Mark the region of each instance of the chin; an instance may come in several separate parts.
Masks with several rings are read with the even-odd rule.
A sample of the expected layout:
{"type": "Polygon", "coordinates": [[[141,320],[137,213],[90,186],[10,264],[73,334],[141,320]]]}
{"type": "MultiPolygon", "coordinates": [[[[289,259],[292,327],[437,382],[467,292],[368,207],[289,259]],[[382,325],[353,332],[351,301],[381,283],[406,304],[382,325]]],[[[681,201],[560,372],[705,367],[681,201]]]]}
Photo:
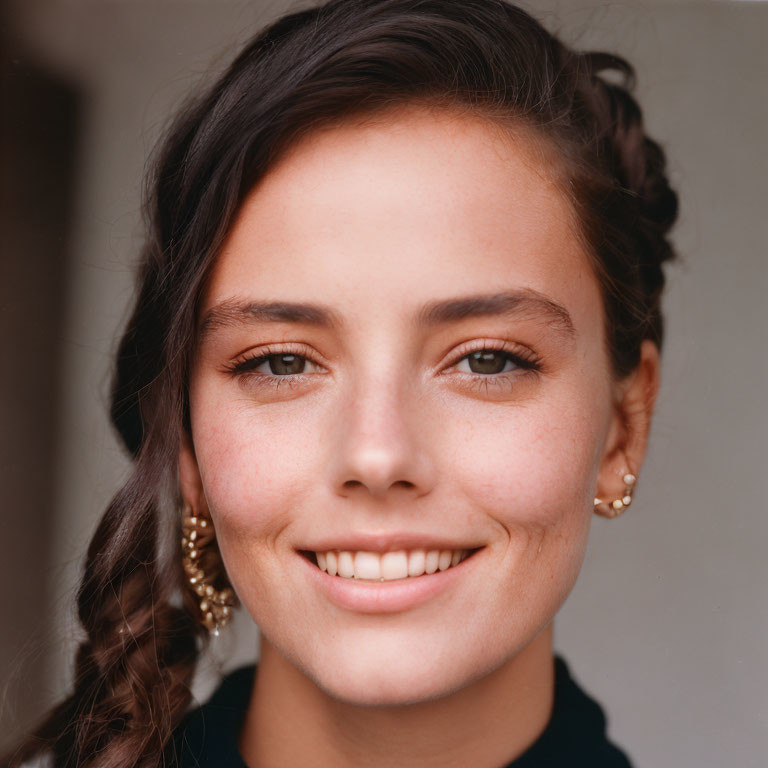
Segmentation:
{"type": "Polygon", "coordinates": [[[416,678],[405,671],[380,669],[378,674],[369,668],[365,678],[354,678],[343,674],[329,679],[316,679],[315,683],[329,696],[348,705],[362,707],[395,707],[411,705],[438,699],[451,693],[462,685],[449,685],[447,680],[433,677],[429,680],[422,677],[416,678]]]}
{"type": "Polygon", "coordinates": [[[332,652],[317,660],[317,664],[306,672],[319,688],[333,698],[349,705],[362,706],[401,706],[434,700],[450,694],[466,685],[473,677],[469,670],[458,667],[456,659],[467,659],[469,651],[460,649],[451,652],[445,647],[440,651],[433,646],[405,647],[389,638],[384,637],[366,647],[361,644],[344,647],[341,653],[332,652]]]}

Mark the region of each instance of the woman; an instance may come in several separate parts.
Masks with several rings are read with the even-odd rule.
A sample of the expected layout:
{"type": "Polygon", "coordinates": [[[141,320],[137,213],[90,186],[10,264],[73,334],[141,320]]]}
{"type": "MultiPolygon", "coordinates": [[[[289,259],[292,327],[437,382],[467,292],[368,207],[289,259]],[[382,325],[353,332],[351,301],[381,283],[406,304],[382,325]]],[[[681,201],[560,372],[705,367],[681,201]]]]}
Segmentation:
{"type": "Polygon", "coordinates": [[[87,637],[77,654],[75,689],[8,763],[16,765],[38,752],[58,766],[285,765],[628,766],[628,758],[606,737],[603,711],[571,678],[566,662],[552,651],[552,620],[572,588],[582,564],[592,513],[614,518],[629,505],[643,461],[660,378],[662,264],[675,255],[666,237],[678,209],[660,146],[644,134],[639,107],[630,95],[632,67],[616,55],[570,51],[524,12],[500,0],[336,0],[283,17],[256,36],[215,85],[180,114],[157,157],[148,203],[150,226],[134,311],[118,351],[111,416],[134,461],[134,472],[112,501],[91,543],[77,605],[87,637]],[[189,686],[200,646],[224,629],[239,602],[262,632],[259,664],[229,676],[209,703],[189,713],[189,686]],[[600,77],[605,69],[625,75],[623,87],[600,77]]]}

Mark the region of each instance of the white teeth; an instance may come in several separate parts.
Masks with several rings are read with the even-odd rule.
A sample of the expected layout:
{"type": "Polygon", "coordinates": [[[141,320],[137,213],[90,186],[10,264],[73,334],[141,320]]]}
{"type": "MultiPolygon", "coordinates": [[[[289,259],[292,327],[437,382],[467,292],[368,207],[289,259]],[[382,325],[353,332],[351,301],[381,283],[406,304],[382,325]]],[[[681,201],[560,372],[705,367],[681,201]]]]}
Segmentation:
{"type": "Polygon", "coordinates": [[[338,553],[338,575],[346,578],[350,578],[354,576],[355,569],[354,566],[353,553],[347,551],[343,551],[338,553]]]}
{"type": "Polygon", "coordinates": [[[426,551],[421,549],[411,551],[408,557],[408,576],[419,576],[425,574],[426,551]]]}
{"type": "Polygon", "coordinates": [[[381,554],[365,551],[332,551],[315,553],[318,567],[330,575],[367,580],[391,581],[420,576],[445,570],[458,564],[468,556],[468,550],[430,550],[418,549],[409,552],[402,550],[381,554]]]}
{"type": "Polygon", "coordinates": [[[381,565],[381,577],[385,580],[389,580],[402,579],[408,577],[408,554],[404,551],[397,551],[384,554],[380,559],[381,565]]]}
{"type": "Polygon", "coordinates": [[[353,575],[358,578],[369,579],[379,579],[382,574],[382,559],[374,553],[362,551],[357,551],[354,556],[354,570],[353,575]]]}

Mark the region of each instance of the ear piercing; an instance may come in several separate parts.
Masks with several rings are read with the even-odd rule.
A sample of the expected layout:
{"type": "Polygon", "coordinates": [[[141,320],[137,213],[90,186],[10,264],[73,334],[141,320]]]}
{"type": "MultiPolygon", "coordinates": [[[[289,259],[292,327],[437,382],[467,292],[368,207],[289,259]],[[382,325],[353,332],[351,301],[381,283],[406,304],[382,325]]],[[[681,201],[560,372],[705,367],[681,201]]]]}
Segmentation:
{"type": "Polygon", "coordinates": [[[625,490],[624,495],[609,502],[595,497],[594,502],[594,511],[599,514],[605,517],[612,518],[617,516],[623,512],[625,508],[631,504],[632,498],[632,493],[637,479],[635,475],[628,472],[622,477],[625,484],[625,490]]]}
{"type": "Polygon", "coordinates": [[[183,554],[182,562],[189,584],[199,598],[200,620],[212,636],[219,636],[220,630],[230,621],[232,609],[235,605],[234,592],[229,588],[218,590],[213,586],[214,574],[204,572],[201,560],[206,554],[205,547],[215,538],[212,522],[209,517],[193,514],[190,506],[185,504],[182,514],[182,537],[181,542],[183,554]]]}

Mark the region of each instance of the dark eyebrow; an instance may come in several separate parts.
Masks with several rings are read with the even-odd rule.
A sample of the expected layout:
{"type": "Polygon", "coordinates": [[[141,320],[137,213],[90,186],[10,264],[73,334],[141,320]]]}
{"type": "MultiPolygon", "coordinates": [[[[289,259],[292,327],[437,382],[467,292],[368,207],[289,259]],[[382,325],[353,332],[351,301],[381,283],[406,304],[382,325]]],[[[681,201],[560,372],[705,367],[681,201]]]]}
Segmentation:
{"type": "Polygon", "coordinates": [[[563,306],[532,289],[525,288],[493,294],[476,295],[432,302],[424,306],[417,316],[421,325],[432,326],[454,322],[471,317],[514,315],[534,317],[541,316],[555,329],[570,337],[575,337],[575,330],[570,314],[563,306]]]}
{"type": "Polygon", "coordinates": [[[309,325],[326,328],[341,328],[342,324],[341,318],[329,308],[317,305],[279,301],[265,302],[253,302],[236,299],[228,299],[212,307],[205,315],[199,327],[199,339],[201,340],[215,329],[222,327],[254,322],[293,323],[309,325]]]}
{"type": "MultiPolygon", "coordinates": [[[[493,294],[482,294],[434,301],[423,306],[417,314],[418,325],[431,327],[457,322],[466,318],[511,315],[541,317],[554,329],[572,338],[576,335],[569,312],[561,305],[533,290],[528,288],[493,294]]],[[[266,302],[254,302],[230,298],[214,306],[205,315],[200,325],[199,340],[220,327],[255,322],[297,323],[324,328],[340,329],[344,325],[341,317],[329,308],[321,305],[278,301],[266,302]]]]}

